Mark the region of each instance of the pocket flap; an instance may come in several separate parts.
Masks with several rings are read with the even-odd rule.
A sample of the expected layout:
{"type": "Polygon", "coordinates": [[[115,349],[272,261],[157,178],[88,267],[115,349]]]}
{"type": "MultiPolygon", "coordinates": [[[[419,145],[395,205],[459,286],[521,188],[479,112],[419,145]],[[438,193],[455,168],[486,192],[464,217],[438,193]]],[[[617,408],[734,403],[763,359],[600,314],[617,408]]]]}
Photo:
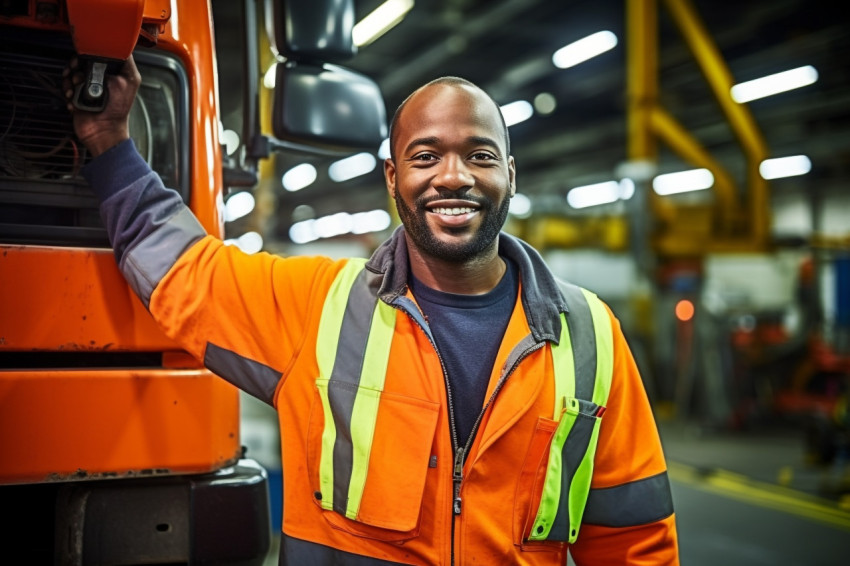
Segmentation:
{"type": "Polygon", "coordinates": [[[373,443],[372,453],[358,519],[364,523],[390,529],[405,531],[416,527],[419,516],[440,407],[438,403],[389,394],[385,392],[382,396],[373,443]]]}
{"type": "MultiPolygon", "coordinates": [[[[360,462],[359,469],[365,469],[365,477],[351,477],[354,490],[362,488],[359,506],[355,514],[344,515],[332,510],[325,510],[325,517],[334,526],[358,535],[387,540],[396,540],[395,536],[388,533],[380,533],[379,528],[406,533],[417,529],[440,406],[439,403],[381,392],[374,427],[366,449],[357,446],[353,450],[356,458],[366,458],[368,462],[360,462]]],[[[322,449],[322,431],[325,425],[320,396],[317,392],[311,415],[308,452],[308,464],[314,488],[320,492],[319,471],[322,449]]],[[[363,435],[359,434],[349,438],[344,435],[336,441],[359,442],[363,435]]],[[[379,393],[370,390],[364,395],[371,396],[379,393]]]]}

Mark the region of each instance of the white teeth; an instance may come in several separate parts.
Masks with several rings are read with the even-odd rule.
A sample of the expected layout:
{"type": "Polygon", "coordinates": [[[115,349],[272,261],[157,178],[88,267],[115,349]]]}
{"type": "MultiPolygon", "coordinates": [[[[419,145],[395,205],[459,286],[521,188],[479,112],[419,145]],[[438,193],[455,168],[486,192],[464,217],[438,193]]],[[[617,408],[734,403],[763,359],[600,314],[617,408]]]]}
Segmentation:
{"type": "Polygon", "coordinates": [[[436,208],[432,209],[433,212],[438,214],[445,215],[457,215],[470,213],[474,211],[474,209],[469,207],[456,207],[454,208],[436,208]]]}

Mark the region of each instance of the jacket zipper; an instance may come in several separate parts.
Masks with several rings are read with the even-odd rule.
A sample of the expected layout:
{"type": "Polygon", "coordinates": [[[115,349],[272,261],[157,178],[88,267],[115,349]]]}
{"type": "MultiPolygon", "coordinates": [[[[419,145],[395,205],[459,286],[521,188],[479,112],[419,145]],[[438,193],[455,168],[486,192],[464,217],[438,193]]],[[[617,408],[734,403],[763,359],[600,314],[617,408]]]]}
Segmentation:
{"type": "Polygon", "coordinates": [[[465,445],[457,448],[455,456],[453,475],[454,496],[453,503],[452,536],[452,545],[451,564],[454,566],[455,555],[454,550],[455,518],[461,514],[462,508],[462,503],[460,492],[463,480],[463,466],[484,415],[489,407],[494,401],[508,379],[518,366],[520,362],[533,352],[543,347],[545,343],[539,342],[528,348],[519,355],[510,368],[502,375],[493,392],[483,407],[474,424],[465,445]]]}
{"type": "Polygon", "coordinates": [[[452,473],[453,489],[451,536],[451,566],[455,565],[455,531],[456,517],[460,515],[462,510],[462,500],[460,496],[460,492],[463,480],[463,468],[466,457],[485,413],[489,407],[494,401],[504,384],[518,366],[520,362],[533,352],[543,347],[546,342],[540,342],[527,349],[519,355],[510,368],[502,375],[493,392],[476,419],[466,443],[463,447],[459,446],[454,418],[453,401],[449,379],[445,364],[439,351],[429,332],[422,325],[408,310],[401,305],[391,305],[405,312],[424,333],[434,349],[440,363],[446,388],[452,446],[454,452],[453,475],[452,473]]]}

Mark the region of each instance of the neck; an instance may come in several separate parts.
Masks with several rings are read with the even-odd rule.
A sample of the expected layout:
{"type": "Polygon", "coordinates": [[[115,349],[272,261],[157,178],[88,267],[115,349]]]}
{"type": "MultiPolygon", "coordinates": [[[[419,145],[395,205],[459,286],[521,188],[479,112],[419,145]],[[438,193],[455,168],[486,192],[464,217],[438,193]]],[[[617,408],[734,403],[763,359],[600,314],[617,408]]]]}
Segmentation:
{"type": "Polygon", "coordinates": [[[463,262],[449,262],[424,254],[408,240],[407,244],[411,270],[415,278],[430,288],[443,292],[458,294],[475,295],[487,293],[497,286],[506,270],[506,265],[503,259],[498,255],[496,242],[487,252],[463,262]]]}

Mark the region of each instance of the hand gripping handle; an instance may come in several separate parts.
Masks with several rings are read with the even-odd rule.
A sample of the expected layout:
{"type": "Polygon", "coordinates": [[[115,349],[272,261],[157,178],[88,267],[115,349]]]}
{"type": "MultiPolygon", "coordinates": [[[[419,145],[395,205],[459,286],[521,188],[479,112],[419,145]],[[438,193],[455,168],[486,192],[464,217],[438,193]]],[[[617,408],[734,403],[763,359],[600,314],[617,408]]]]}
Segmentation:
{"type": "Polygon", "coordinates": [[[85,80],[75,87],[72,102],[75,107],[81,110],[93,112],[100,112],[105,108],[108,95],[108,90],[106,86],[106,79],[107,63],[102,61],[92,61],[85,76],[85,80]]]}

